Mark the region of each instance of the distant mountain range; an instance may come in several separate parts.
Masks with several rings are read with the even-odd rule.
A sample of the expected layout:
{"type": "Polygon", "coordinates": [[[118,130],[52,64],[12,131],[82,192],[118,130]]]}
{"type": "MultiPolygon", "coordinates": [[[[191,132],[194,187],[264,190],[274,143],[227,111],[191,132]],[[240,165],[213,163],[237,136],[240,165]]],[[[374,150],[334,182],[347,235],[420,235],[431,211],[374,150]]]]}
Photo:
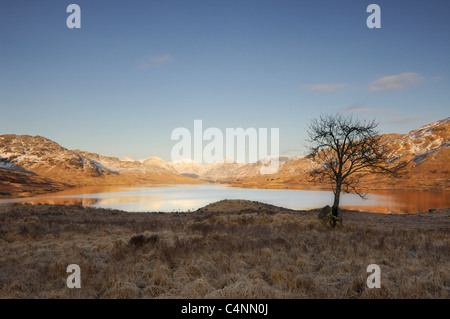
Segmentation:
{"type": "MultiPolygon", "coordinates": [[[[24,196],[63,189],[68,187],[94,185],[126,185],[168,183],[192,183],[211,182],[228,183],[239,186],[265,188],[305,188],[324,187],[324,185],[314,185],[309,181],[308,172],[316,165],[305,156],[279,156],[279,172],[269,175],[261,175],[260,170],[264,164],[260,161],[256,163],[216,163],[205,165],[193,161],[189,159],[176,162],[167,162],[157,157],[137,161],[120,159],[78,150],[69,150],[44,137],[8,134],[0,136],[0,196],[24,196]]],[[[403,189],[450,190],[450,117],[414,130],[407,134],[385,134],[383,138],[393,156],[399,159],[408,161],[408,174],[400,180],[391,181],[384,177],[368,175],[361,180],[363,188],[378,189],[403,189]]]]}
{"type": "Polygon", "coordinates": [[[202,181],[180,175],[163,160],[156,158],[151,158],[141,161],[129,161],[88,152],[68,150],[55,142],[40,136],[16,135],[9,134],[0,136],[0,195],[7,196],[23,196],[76,186],[105,185],[126,185],[168,183],[198,183],[202,181]],[[30,184],[36,186],[30,188],[30,184]]]}
{"type": "MultiPolygon", "coordinates": [[[[211,182],[221,182],[226,180],[260,176],[261,174],[261,167],[269,164],[264,164],[260,161],[253,163],[226,162],[225,159],[221,163],[201,164],[189,159],[186,159],[181,161],[167,163],[179,174],[192,177],[211,182]]],[[[278,158],[274,158],[271,160],[278,160],[278,168],[282,167],[286,164],[302,157],[298,156],[279,156],[278,158]]]]}

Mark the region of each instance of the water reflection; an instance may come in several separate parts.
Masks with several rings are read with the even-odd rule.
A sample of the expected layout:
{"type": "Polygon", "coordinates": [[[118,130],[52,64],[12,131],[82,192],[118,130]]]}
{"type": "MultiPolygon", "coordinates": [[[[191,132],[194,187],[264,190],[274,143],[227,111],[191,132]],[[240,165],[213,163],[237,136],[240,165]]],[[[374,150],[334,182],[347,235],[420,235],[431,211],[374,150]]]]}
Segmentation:
{"type": "MultiPolygon", "coordinates": [[[[126,187],[86,187],[67,190],[49,195],[42,195],[31,198],[0,200],[0,204],[19,202],[38,204],[80,205],[107,208],[119,209],[131,212],[156,211],[167,212],[195,210],[208,204],[223,199],[245,199],[257,201],[293,209],[305,209],[321,207],[333,203],[333,192],[277,189],[272,190],[266,189],[251,189],[233,188],[226,185],[209,184],[201,185],[153,185],[126,187]]],[[[450,197],[448,192],[388,191],[370,193],[368,200],[364,201],[355,194],[344,194],[341,204],[342,207],[349,209],[382,213],[416,213],[434,209],[450,207],[450,197]]]]}
{"type": "Polygon", "coordinates": [[[96,205],[99,201],[99,199],[93,198],[30,198],[32,199],[21,200],[17,200],[13,202],[21,202],[33,204],[39,204],[60,205],[64,205],[87,206],[92,206],[96,205]]]}
{"type": "MultiPolygon", "coordinates": [[[[365,205],[365,209],[372,212],[401,214],[412,213],[418,213],[426,211],[430,209],[437,209],[450,207],[450,192],[410,191],[392,191],[390,192],[384,191],[373,192],[373,195],[382,196],[383,200],[378,202],[378,205],[372,205],[368,203],[365,205]]],[[[353,204],[349,204],[345,207],[349,209],[361,210],[361,207],[353,204]]]]}

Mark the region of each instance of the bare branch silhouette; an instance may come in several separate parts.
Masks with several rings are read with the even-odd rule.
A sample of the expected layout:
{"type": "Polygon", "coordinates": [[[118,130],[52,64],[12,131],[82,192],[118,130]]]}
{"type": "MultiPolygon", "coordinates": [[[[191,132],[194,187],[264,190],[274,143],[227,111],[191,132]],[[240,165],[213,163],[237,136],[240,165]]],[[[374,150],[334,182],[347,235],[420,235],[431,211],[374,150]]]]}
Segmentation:
{"type": "Polygon", "coordinates": [[[369,121],[356,119],[351,115],[346,116],[339,114],[326,114],[312,120],[308,128],[308,149],[310,158],[321,166],[310,173],[313,181],[318,182],[331,182],[333,186],[334,200],[332,210],[334,227],[338,219],[338,212],[341,193],[348,193],[352,192],[358,194],[361,198],[366,199],[366,195],[358,189],[359,179],[366,174],[372,173],[388,175],[392,177],[399,177],[407,162],[395,163],[396,159],[391,156],[386,144],[382,142],[382,137],[377,130],[378,123],[373,120],[369,121]]]}

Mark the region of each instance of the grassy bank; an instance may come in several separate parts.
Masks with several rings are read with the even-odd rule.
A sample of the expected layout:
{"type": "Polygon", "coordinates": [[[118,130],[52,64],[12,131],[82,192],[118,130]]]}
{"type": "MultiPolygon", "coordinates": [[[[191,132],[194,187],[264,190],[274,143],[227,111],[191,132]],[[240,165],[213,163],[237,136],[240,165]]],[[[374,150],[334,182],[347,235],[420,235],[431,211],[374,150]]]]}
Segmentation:
{"type": "Polygon", "coordinates": [[[302,212],[261,205],[257,207],[233,204],[228,209],[217,208],[193,213],[160,214],[154,213],[129,213],[118,211],[77,207],[40,205],[16,205],[0,208],[0,298],[259,298],[450,298],[450,213],[446,210],[414,215],[386,215],[344,211],[344,228],[332,230],[317,221],[317,211],[302,212]],[[66,267],[70,264],[78,264],[81,269],[82,289],[68,289],[66,267]],[[381,267],[381,289],[368,289],[366,267],[373,262],[381,267]]]}

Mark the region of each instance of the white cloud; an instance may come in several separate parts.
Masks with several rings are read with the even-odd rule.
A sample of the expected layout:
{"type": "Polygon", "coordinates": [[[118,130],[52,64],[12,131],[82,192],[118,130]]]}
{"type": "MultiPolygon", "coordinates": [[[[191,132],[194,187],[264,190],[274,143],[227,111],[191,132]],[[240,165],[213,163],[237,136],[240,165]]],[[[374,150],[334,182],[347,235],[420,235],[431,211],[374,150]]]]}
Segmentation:
{"type": "Polygon", "coordinates": [[[369,88],[370,91],[382,91],[391,90],[389,91],[397,90],[401,90],[407,87],[415,86],[423,83],[424,79],[421,75],[413,72],[406,72],[396,75],[386,76],[376,80],[370,83],[369,88]]]}
{"type": "Polygon", "coordinates": [[[173,60],[171,56],[172,55],[166,54],[163,55],[158,57],[153,57],[153,56],[145,58],[143,62],[139,66],[140,69],[144,70],[163,65],[173,60]]]}
{"type": "Polygon", "coordinates": [[[329,93],[334,92],[339,89],[345,88],[349,86],[348,84],[338,83],[325,83],[321,84],[314,84],[308,85],[303,87],[304,90],[312,92],[316,91],[319,92],[327,92],[329,93]]]}

